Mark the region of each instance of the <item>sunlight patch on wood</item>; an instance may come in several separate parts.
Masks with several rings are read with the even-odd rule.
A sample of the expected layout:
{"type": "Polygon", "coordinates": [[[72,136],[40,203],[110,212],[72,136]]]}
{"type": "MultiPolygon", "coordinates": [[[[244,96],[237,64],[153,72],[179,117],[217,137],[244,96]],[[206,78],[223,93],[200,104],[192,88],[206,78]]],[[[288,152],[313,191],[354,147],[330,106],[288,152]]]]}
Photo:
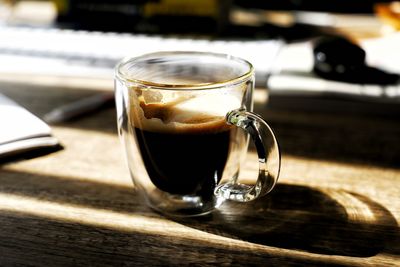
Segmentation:
{"type": "MultiPolygon", "coordinates": [[[[128,232],[132,231],[137,232],[172,237],[185,237],[189,239],[200,240],[211,242],[226,242],[238,244],[245,243],[242,242],[196,230],[162,218],[153,217],[149,217],[132,213],[128,213],[116,212],[107,210],[84,207],[76,205],[58,203],[41,200],[30,197],[20,196],[4,193],[0,193],[0,210],[15,212],[51,219],[86,225],[106,228],[115,230],[128,232]]],[[[244,246],[248,247],[248,243],[244,246]]]]}

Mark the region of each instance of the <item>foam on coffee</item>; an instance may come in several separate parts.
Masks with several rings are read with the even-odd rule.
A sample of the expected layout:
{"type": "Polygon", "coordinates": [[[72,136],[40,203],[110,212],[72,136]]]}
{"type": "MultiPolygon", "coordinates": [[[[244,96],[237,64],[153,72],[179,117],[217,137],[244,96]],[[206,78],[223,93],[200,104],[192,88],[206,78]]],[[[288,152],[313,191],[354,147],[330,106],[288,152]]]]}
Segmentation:
{"type": "Polygon", "coordinates": [[[131,121],[135,127],[140,128],[144,130],[153,132],[178,133],[220,132],[228,129],[232,127],[225,122],[226,113],[231,110],[239,108],[241,103],[239,99],[233,95],[222,95],[216,95],[190,96],[180,97],[167,101],[161,101],[162,96],[153,96],[150,101],[146,102],[146,98],[142,95],[132,100],[133,105],[131,108],[131,121]]]}

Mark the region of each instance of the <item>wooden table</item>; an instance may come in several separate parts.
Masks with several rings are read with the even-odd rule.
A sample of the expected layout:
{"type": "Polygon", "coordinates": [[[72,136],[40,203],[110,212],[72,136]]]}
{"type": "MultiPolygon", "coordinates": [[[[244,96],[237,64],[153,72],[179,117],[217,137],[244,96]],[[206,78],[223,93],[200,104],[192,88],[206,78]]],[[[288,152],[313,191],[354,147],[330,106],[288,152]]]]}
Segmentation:
{"type": "MultiPolygon", "coordinates": [[[[64,150],[44,156],[3,165],[0,170],[0,266],[147,266],[151,265],[254,266],[400,266],[399,224],[400,220],[400,128],[399,119],[347,114],[310,113],[266,110],[264,104],[258,102],[256,109],[269,121],[276,132],[283,152],[281,178],[273,193],[259,200],[245,204],[225,203],[221,209],[206,217],[185,219],[169,219],[155,213],[144,205],[134,192],[116,132],[115,109],[109,108],[77,120],[52,126],[55,135],[63,144],[64,150]]],[[[99,92],[94,89],[0,82],[0,91],[18,101],[40,117],[58,105],[99,92]]],[[[256,172],[255,152],[251,149],[242,175],[250,177],[256,172]]]]}

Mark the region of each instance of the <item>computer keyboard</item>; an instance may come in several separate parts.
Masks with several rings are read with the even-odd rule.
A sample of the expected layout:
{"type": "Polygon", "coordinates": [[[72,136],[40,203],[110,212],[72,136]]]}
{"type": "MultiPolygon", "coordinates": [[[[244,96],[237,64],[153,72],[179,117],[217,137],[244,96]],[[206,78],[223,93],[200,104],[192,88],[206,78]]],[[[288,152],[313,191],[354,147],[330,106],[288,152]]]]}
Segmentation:
{"type": "Polygon", "coordinates": [[[274,62],[279,50],[282,46],[282,42],[275,40],[217,40],[193,38],[184,38],[168,36],[152,36],[140,34],[112,33],[40,28],[18,27],[7,27],[0,27],[0,57],[1,61],[0,72],[5,73],[20,73],[65,76],[74,76],[92,78],[112,78],[114,67],[118,61],[127,56],[136,56],[155,51],[186,51],[190,50],[199,51],[206,51],[230,54],[247,59],[255,66],[257,86],[265,87],[267,76],[273,66],[274,62]]]}

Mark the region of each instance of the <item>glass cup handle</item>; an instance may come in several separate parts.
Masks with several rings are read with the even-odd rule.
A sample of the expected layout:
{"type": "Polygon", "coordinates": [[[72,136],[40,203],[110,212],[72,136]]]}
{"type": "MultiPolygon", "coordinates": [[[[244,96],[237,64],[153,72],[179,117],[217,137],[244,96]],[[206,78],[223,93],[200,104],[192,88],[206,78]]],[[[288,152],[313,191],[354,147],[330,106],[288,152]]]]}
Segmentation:
{"type": "Polygon", "coordinates": [[[259,165],[259,171],[258,178],[255,185],[240,184],[235,181],[228,182],[217,187],[215,191],[216,195],[223,198],[240,202],[247,202],[264,195],[271,191],[275,185],[278,179],[281,165],[279,146],[272,130],[266,122],[258,115],[254,113],[246,111],[243,109],[238,109],[230,112],[226,115],[226,119],[227,123],[234,125],[243,129],[249,134],[255,145],[257,150],[259,165]]]}

